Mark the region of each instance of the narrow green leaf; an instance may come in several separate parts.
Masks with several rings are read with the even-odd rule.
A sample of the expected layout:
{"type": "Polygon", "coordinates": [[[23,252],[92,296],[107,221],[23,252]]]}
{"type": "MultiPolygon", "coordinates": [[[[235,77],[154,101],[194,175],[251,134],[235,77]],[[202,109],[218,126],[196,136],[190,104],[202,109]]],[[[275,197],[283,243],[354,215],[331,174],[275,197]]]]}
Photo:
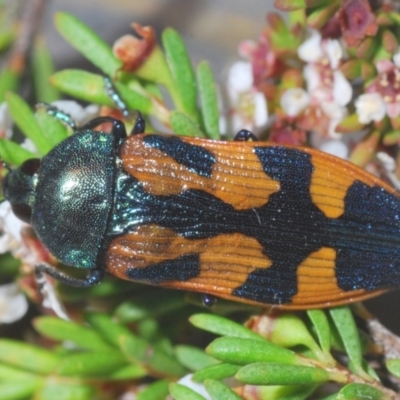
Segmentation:
{"type": "Polygon", "coordinates": [[[362,350],[358,331],[353,316],[348,306],[343,306],[341,307],[333,308],[329,310],[331,316],[338,331],[347,353],[355,369],[355,372],[367,380],[372,380],[372,378],[365,372],[363,368],[362,350]]]}
{"type": "Polygon", "coordinates": [[[29,372],[27,372],[18,368],[12,367],[5,364],[0,364],[0,381],[26,381],[31,380],[40,379],[42,378],[37,375],[29,372]]]}
{"type": "Polygon", "coordinates": [[[34,144],[41,155],[45,155],[52,147],[47,141],[34,115],[29,106],[21,97],[14,93],[10,92],[6,94],[6,101],[8,106],[9,112],[16,124],[27,138],[29,138],[34,144]]]}
{"type": "MultiPolygon", "coordinates": [[[[0,52],[4,51],[13,41],[15,39],[16,35],[15,29],[8,29],[8,30],[0,32],[0,52]]],[[[3,22],[5,21],[1,21],[0,24],[3,22]]]]}
{"type": "Polygon", "coordinates": [[[177,358],[180,362],[183,365],[187,368],[192,371],[197,371],[203,368],[216,364],[218,362],[207,354],[206,354],[204,350],[192,346],[186,345],[180,345],[175,348],[177,358]]]}
{"type": "Polygon", "coordinates": [[[77,50],[104,73],[109,76],[114,76],[122,64],[113,54],[112,50],[108,44],[99,37],[96,33],[77,18],[67,13],[61,12],[57,12],[55,18],[55,25],[61,35],[77,50]]]}
{"type": "Polygon", "coordinates": [[[29,151],[23,148],[18,144],[8,139],[0,138],[0,158],[8,164],[19,166],[25,161],[32,158],[36,158],[37,156],[29,151]]]}
{"type": "Polygon", "coordinates": [[[58,90],[50,84],[49,79],[54,72],[53,60],[49,51],[42,40],[37,40],[35,43],[33,55],[33,76],[37,101],[42,102],[50,103],[59,99],[60,99],[60,94],[58,90]]]}
{"type": "Polygon", "coordinates": [[[114,84],[118,92],[128,108],[128,109],[133,110],[137,110],[147,114],[151,113],[155,113],[152,102],[149,98],[133,90],[118,82],[115,82],[114,84]]]}
{"type": "Polygon", "coordinates": [[[325,370],[313,367],[272,363],[267,363],[261,362],[259,363],[249,364],[239,370],[235,377],[240,381],[247,384],[260,385],[295,385],[304,384],[306,385],[326,382],[330,380],[330,374],[325,370]]]}
{"type": "Polygon", "coordinates": [[[206,389],[210,395],[213,400],[240,400],[243,399],[239,396],[230,388],[223,383],[217,380],[213,379],[209,379],[204,382],[204,384],[206,389]]]}
{"type": "Polygon", "coordinates": [[[8,68],[4,68],[0,73],[0,103],[4,102],[5,98],[7,92],[14,91],[17,89],[20,77],[20,75],[13,71],[8,68]]]}
{"type": "Polygon", "coordinates": [[[179,111],[173,111],[170,115],[170,121],[171,127],[174,132],[179,135],[197,137],[204,137],[204,133],[201,130],[198,124],[191,118],[186,114],[179,111]]]}
{"type": "Polygon", "coordinates": [[[388,397],[378,389],[374,387],[369,385],[356,383],[352,383],[347,385],[342,388],[336,396],[334,400],[366,400],[364,399],[373,400],[381,400],[388,399],[388,397]]]}
{"type": "Polygon", "coordinates": [[[114,321],[109,315],[101,313],[89,313],[86,315],[86,319],[90,324],[91,326],[95,328],[98,333],[111,344],[115,346],[115,347],[119,347],[120,343],[120,339],[124,336],[132,335],[132,331],[125,326],[114,321]]]}
{"type": "Polygon", "coordinates": [[[134,362],[141,361],[144,359],[148,345],[146,341],[130,333],[119,338],[119,344],[121,349],[127,358],[134,362]]]}
{"type": "Polygon", "coordinates": [[[89,377],[98,376],[107,376],[116,370],[127,364],[127,359],[117,350],[106,352],[87,352],[64,355],[57,366],[56,371],[59,375],[64,376],[89,377]]]}
{"type": "Polygon", "coordinates": [[[155,371],[164,376],[168,376],[178,378],[186,374],[187,370],[177,361],[175,357],[169,354],[160,347],[155,345],[152,350],[147,352],[147,356],[144,360],[144,363],[149,366],[152,371],[155,371]]]}
{"type": "Polygon", "coordinates": [[[197,382],[202,382],[207,379],[216,379],[220,380],[234,376],[241,367],[241,366],[237,365],[224,363],[219,363],[221,364],[214,365],[203,369],[194,373],[193,376],[193,380],[197,382]]]}
{"type": "Polygon", "coordinates": [[[283,11],[292,11],[304,8],[306,7],[306,0],[275,0],[274,2],[274,6],[283,11]]]}
{"type": "Polygon", "coordinates": [[[0,362],[29,371],[40,374],[47,374],[51,373],[59,361],[59,357],[50,351],[19,341],[8,339],[0,339],[0,362]]]}
{"type": "Polygon", "coordinates": [[[217,315],[201,313],[200,314],[196,314],[190,317],[189,320],[193,325],[200,329],[213,333],[217,335],[244,338],[265,341],[262,337],[248,328],[233,321],[223,317],[217,315]]]}
{"type": "Polygon", "coordinates": [[[23,399],[32,398],[35,391],[39,388],[42,383],[38,380],[23,380],[25,381],[4,382],[0,382],[0,391],[2,400],[18,400],[23,399]]]}
{"type": "Polygon", "coordinates": [[[324,311],[317,309],[313,310],[308,310],[307,312],[308,316],[312,322],[316,332],[320,345],[325,356],[325,361],[330,365],[335,365],[335,361],[332,357],[330,353],[331,343],[331,331],[328,319],[324,311]]]}
{"type": "Polygon", "coordinates": [[[195,76],[186,47],[179,33],[175,30],[171,28],[166,28],[162,34],[162,40],[166,55],[166,59],[173,79],[182,99],[183,111],[191,117],[194,121],[198,121],[198,114],[196,100],[196,85],[195,76]]]}
{"type": "Polygon", "coordinates": [[[223,337],[215,340],[206,348],[206,351],[214,357],[226,363],[241,364],[245,364],[257,362],[278,362],[288,364],[304,364],[305,359],[301,359],[293,352],[287,349],[283,348],[265,340],[261,341],[252,339],[247,339],[231,337],[223,337]]]}
{"type": "Polygon", "coordinates": [[[143,367],[140,363],[132,363],[124,367],[117,369],[110,374],[108,378],[110,379],[117,380],[127,380],[138,379],[146,377],[148,374],[147,369],[143,367]]]}
{"type": "Polygon", "coordinates": [[[207,137],[214,139],[220,139],[219,126],[219,116],[218,99],[216,86],[211,68],[207,62],[203,61],[197,66],[197,81],[200,98],[201,110],[206,133],[207,137]]]}
{"type": "Polygon", "coordinates": [[[169,389],[170,393],[175,400],[205,400],[204,397],[195,392],[187,387],[180,384],[174,383],[169,385],[169,389]]]}
{"type": "Polygon", "coordinates": [[[54,73],[50,79],[51,83],[58,89],[63,92],[72,96],[89,102],[112,107],[114,103],[105,91],[104,77],[100,75],[81,70],[71,69],[67,69],[54,73]]]}
{"type": "Polygon", "coordinates": [[[35,395],[34,399],[47,400],[88,400],[99,399],[99,395],[96,390],[94,385],[86,384],[78,382],[69,381],[65,381],[65,378],[60,378],[59,382],[53,376],[52,379],[48,379],[45,384],[35,395]]]}
{"type": "Polygon", "coordinates": [[[53,148],[55,146],[68,137],[67,127],[58,120],[48,113],[44,107],[38,107],[36,110],[35,116],[44,135],[46,139],[53,148]]]}
{"type": "Polygon", "coordinates": [[[387,367],[390,372],[391,373],[397,377],[400,377],[400,359],[391,359],[387,361],[386,364],[387,367]]]}
{"type": "Polygon", "coordinates": [[[75,345],[81,348],[89,350],[106,351],[111,351],[114,349],[103,340],[99,334],[89,327],[83,326],[71,321],[67,321],[48,316],[43,316],[35,319],[34,322],[35,329],[43,335],[59,341],[69,341],[75,343],[75,345]]]}
{"type": "Polygon", "coordinates": [[[166,380],[159,380],[149,385],[142,391],[137,394],[136,399],[137,400],[166,400],[164,399],[168,396],[169,390],[169,382],[166,380]]]}

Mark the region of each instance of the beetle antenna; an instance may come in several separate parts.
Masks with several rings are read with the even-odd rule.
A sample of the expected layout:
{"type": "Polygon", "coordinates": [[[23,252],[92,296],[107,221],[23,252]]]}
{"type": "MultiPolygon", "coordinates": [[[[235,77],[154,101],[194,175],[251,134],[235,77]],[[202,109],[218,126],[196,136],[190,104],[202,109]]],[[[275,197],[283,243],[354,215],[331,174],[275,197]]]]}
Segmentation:
{"type": "Polygon", "coordinates": [[[106,77],[104,79],[104,84],[106,93],[114,103],[117,108],[121,111],[124,117],[128,117],[129,115],[128,107],[117,91],[110,78],[106,77]]]}
{"type": "Polygon", "coordinates": [[[50,104],[43,102],[41,102],[35,105],[36,109],[44,109],[48,115],[52,116],[53,117],[59,121],[64,125],[70,128],[74,131],[76,131],[77,127],[75,122],[70,115],[65,112],[61,110],[57,107],[50,104]]]}

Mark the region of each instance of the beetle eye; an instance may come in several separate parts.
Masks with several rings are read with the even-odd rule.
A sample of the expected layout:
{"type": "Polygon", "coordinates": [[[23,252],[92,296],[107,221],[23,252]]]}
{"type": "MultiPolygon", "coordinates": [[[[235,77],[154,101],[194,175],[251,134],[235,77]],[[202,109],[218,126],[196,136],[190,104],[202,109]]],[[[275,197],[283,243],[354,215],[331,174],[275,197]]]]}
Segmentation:
{"type": "Polygon", "coordinates": [[[36,173],[37,173],[40,167],[40,159],[30,159],[26,161],[20,166],[21,171],[25,174],[27,175],[32,176],[36,173]]]}
{"type": "Polygon", "coordinates": [[[31,223],[31,217],[32,211],[31,207],[25,204],[16,204],[12,205],[12,210],[15,215],[16,216],[23,221],[29,224],[31,223]]]}

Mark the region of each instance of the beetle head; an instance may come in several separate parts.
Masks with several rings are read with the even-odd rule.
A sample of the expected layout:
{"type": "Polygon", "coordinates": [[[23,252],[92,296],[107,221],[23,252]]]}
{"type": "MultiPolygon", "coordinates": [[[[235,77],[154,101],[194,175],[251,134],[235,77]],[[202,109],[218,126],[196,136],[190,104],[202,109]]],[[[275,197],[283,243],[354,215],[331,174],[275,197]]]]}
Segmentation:
{"type": "Polygon", "coordinates": [[[19,218],[25,222],[30,223],[35,194],[35,189],[37,181],[37,173],[40,167],[40,159],[31,159],[26,161],[18,168],[9,172],[4,178],[2,182],[2,188],[4,196],[11,204],[14,214],[19,218]]]}

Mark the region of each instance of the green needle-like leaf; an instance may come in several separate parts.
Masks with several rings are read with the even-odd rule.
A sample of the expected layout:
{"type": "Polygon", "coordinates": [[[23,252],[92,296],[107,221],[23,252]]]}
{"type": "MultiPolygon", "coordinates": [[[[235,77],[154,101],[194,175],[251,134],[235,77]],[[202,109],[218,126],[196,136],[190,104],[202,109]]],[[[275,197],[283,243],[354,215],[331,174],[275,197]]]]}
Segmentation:
{"type": "Polygon", "coordinates": [[[200,97],[200,101],[204,125],[207,137],[214,139],[220,139],[219,124],[219,116],[218,99],[216,86],[211,68],[207,62],[203,61],[197,66],[197,81],[200,97]]]}
{"type": "Polygon", "coordinates": [[[36,109],[35,117],[38,122],[43,133],[47,140],[53,148],[55,146],[68,137],[68,132],[67,127],[58,120],[53,116],[48,113],[44,107],[40,107],[36,109]]]}
{"type": "Polygon", "coordinates": [[[114,76],[122,64],[113,54],[112,50],[108,44],[102,39],[90,28],[77,18],[67,13],[62,12],[58,12],[55,17],[55,25],[61,35],[76,49],[85,57],[101,70],[105,74],[109,76],[114,76]]]}
{"type": "Polygon", "coordinates": [[[217,363],[217,361],[204,352],[204,350],[192,346],[186,345],[182,345],[176,347],[175,351],[178,359],[182,365],[186,366],[189,370],[193,371],[197,371],[203,368],[213,365],[217,363]]]}
{"type": "Polygon", "coordinates": [[[175,400],[205,400],[204,397],[195,392],[187,387],[180,384],[174,383],[169,386],[170,393],[175,400]]]}
{"type": "Polygon", "coordinates": [[[40,127],[40,126],[28,104],[19,96],[14,93],[10,92],[6,94],[6,100],[10,114],[17,125],[26,137],[30,139],[34,144],[41,155],[44,155],[51,150],[52,146],[47,140],[40,127]]]}
{"type": "Polygon", "coordinates": [[[6,139],[0,138],[0,158],[8,164],[13,165],[19,166],[25,161],[32,158],[36,158],[38,156],[23,148],[18,144],[10,140],[6,139]]]}
{"type": "Polygon", "coordinates": [[[34,399],[47,400],[91,400],[100,398],[94,386],[95,385],[80,383],[81,382],[66,381],[65,378],[61,378],[58,380],[54,378],[47,380],[45,385],[35,394],[34,399]]]}
{"type": "Polygon", "coordinates": [[[241,366],[237,365],[224,363],[219,364],[208,367],[196,372],[193,376],[193,380],[197,382],[202,382],[207,379],[218,379],[220,380],[234,376],[241,367],[241,366]]]}
{"type": "Polygon", "coordinates": [[[35,391],[39,388],[42,382],[38,380],[23,380],[25,381],[0,382],[0,391],[2,400],[12,400],[29,399],[34,398],[33,395],[35,391]]]}
{"type": "Polygon", "coordinates": [[[233,321],[223,317],[217,315],[209,314],[195,314],[188,319],[192,324],[198,328],[218,335],[252,339],[256,340],[265,341],[262,337],[248,328],[233,321]]]}
{"type": "Polygon", "coordinates": [[[400,377],[400,359],[391,359],[386,362],[386,365],[388,369],[391,373],[397,377],[400,377]]]}
{"type": "Polygon", "coordinates": [[[99,334],[91,328],[79,324],[71,321],[67,321],[48,316],[35,318],[34,323],[35,329],[43,335],[59,341],[69,341],[75,343],[75,345],[83,349],[102,351],[112,351],[113,349],[109,344],[105,342],[99,334]]]}
{"type": "Polygon", "coordinates": [[[196,85],[195,76],[186,47],[179,33],[175,30],[171,28],[167,28],[163,31],[162,38],[163,46],[165,50],[167,62],[173,79],[182,99],[183,111],[190,116],[193,120],[198,122],[198,113],[196,101],[196,85]]]}
{"type": "Polygon", "coordinates": [[[171,127],[174,132],[179,135],[197,137],[204,137],[205,135],[201,130],[198,124],[190,117],[186,114],[179,111],[173,111],[170,115],[170,121],[171,127]]]}
{"type": "Polygon", "coordinates": [[[211,379],[204,381],[204,383],[205,387],[208,392],[213,400],[241,400],[241,397],[237,395],[234,391],[223,383],[217,380],[211,379]]]}
{"type": "Polygon", "coordinates": [[[169,382],[165,380],[159,380],[149,385],[142,391],[137,394],[136,399],[137,400],[165,400],[169,392],[169,382]]]}
{"type": "Polygon", "coordinates": [[[4,68],[0,73],[0,103],[2,103],[5,99],[6,93],[11,91],[15,91],[17,89],[20,77],[17,73],[7,68],[4,68]]]}
{"type": "Polygon", "coordinates": [[[347,385],[343,387],[337,395],[336,394],[335,400],[366,400],[364,399],[373,400],[389,400],[389,397],[388,397],[378,389],[372,386],[364,384],[353,383],[347,385]]]}

